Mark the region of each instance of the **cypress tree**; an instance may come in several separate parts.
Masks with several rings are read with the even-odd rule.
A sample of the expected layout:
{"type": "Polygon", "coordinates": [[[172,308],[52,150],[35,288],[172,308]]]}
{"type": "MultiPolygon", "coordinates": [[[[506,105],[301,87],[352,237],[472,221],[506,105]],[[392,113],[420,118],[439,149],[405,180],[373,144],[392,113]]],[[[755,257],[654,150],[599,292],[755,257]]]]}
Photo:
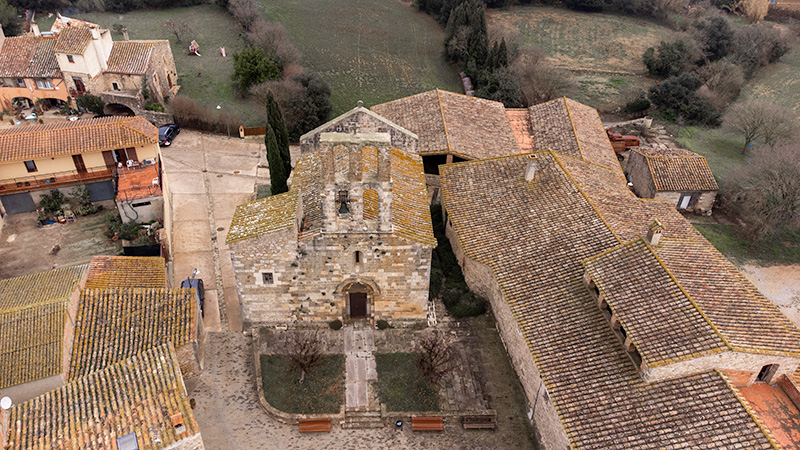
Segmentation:
{"type": "Polygon", "coordinates": [[[276,195],[288,191],[287,180],[287,176],[278,146],[275,133],[271,125],[267,122],[265,141],[268,164],[270,175],[271,191],[271,195],[276,195]]]}
{"type": "Polygon", "coordinates": [[[280,106],[274,98],[273,92],[269,90],[266,103],[268,124],[272,127],[275,134],[277,144],[279,151],[280,157],[283,162],[284,170],[286,175],[290,174],[292,169],[291,164],[291,158],[289,148],[289,138],[287,129],[280,106]]]}

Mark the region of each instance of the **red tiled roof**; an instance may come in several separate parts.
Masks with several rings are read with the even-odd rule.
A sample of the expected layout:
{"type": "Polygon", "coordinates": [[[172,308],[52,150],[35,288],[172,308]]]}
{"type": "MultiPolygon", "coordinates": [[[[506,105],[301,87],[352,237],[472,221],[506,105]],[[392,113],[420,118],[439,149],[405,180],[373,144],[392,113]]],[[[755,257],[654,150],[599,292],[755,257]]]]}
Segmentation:
{"type": "Polygon", "coordinates": [[[92,38],[91,30],[86,27],[81,26],[77,27],[66,27],[61,30],[58,36],[56,45],[52,51],[59,53],[82,54],[88,45],[92,38]]]}
{"type": "Polygon", "coordinates": [[[650,148],[637,148],[632,150],[642,155],[646,159],[656,191],[717,191],[719,188],[705,157],[684,149],[670,148],[666,149],[650,148]]]}
{"type": "Polygon", "coordinates": [[[47,78],[62,77],[53,48],[56,44],[56,37],[29,36],[6,37],[0,49],[0,77],[23,78],[47,78]]]}
{"type": "Polygon", "coordinates": [[[159,184],[154,184],[153,181],[158,179],[158,171],[156,165],[152,165],[139,169],[135,169],[119,170],[119,177],[117,201],[126,201],[137,200],[152,197],[162,196],[162,190],[159,184]]]}
{"type": "Polygon", "coordinates": [[[93,152],[139,146],[158,142],[158,129],[145,119],[138,117],[110,117],[80,120],[73,122],[65,121],[39,125],[8,128],[0,131],[0,162],[23,161],[37,158],[93,152]]]}
{"type": "Polygon", "coordinates": [[[154,48],[159,45],[169,45],[169,42],[164,40],[158,41],[118,41],[114,43],[108,60],[108,66],[105,72],[129,74],[144,74],[148,66],[154,48]]]}

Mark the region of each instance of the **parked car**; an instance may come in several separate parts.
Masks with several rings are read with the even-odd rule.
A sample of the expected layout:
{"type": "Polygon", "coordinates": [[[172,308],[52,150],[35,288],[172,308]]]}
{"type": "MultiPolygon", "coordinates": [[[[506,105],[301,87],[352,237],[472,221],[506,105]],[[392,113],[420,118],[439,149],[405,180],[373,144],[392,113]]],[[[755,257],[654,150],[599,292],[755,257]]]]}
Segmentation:
{"type": "Polygon", "coordinates": [[[204,285],[202,279],[194,278],[189,278],[181,282],[181,288],[195,288],[195,295],[199,305],[201,312],[202,317],[204,317],[204,285]]]}
{"type": "Polygon", "coordinates": [[[170,146],[175,137],[179,134],[180,128],[175,124],[169,124],[159,127],[159,146],[170,146]]]}

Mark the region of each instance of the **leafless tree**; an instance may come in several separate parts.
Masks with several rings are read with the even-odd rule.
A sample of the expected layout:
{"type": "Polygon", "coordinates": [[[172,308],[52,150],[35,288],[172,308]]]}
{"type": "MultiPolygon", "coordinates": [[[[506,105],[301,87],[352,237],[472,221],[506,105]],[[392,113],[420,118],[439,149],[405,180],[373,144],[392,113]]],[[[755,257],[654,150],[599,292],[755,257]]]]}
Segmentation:
{"type": "Polygon", "coordinates": [[[534,47],[526,47],[519,58],[512,64],[511,70],[518,80],[521,87],[526,106],[542,103],[569,94],[576,86],[572,73],[568,70],[554,67],[547,64],[546,55],[541,49],[534,47]]]}
{"type": "Polygon", "coordinates": [[[798,120],[792,111],[767,102],[755,100],[732,105],[726,113],[723,119],[723,125],[746,140],[741,153],[746,153],[752,144],[760,140],[771,147],[795,135],[798,125],[798,120]]]}
{"type": "Polygon", "coordinates": [[[258,20],[253,22],[247,34],[248,41],[255,45],[264,49],[267,56],[273,59],[283,68],[290,64],[296,64],[300,62],[301,58],[301,54],[292,43],[287,30],[281,23],[272,21],[258,20]]]}
{"type": "Polygon", "coordinates": [[[759,22],[766,16],[769,6],[769,0],[739,0],[736,4],[736,9],[738,9],[750,23],[759,22]]]}
{"type": "Polygon", "coordinates": [[[162,28],[167,32],[174,35],[176,38],[176,43],[180,44],[184,35],[190,31],[189,25],[183,20],[177,20],[175,21],[168,21],[163,24],[162,28]]]}
{"type": "Polygon", "coordinates": [[[795,143],[769,149],[763,148],[754,151],[746,163],[730,173],[721,181],[722,198],[738,211],[746,225],[746,233],[757,241],[784,227],[800,231],[800,145],[795,143]]]}
{"type": "Polygon", "coordinates": [[[301,373],[299,382],[302,383],[307,372],[311,369],[321,364],[323,359],[323,345],[318,332],[292,332],[287,334],[285,348],[289,361],[291,369],[301,373]]]}
{"type": "Polygon", "coordinates": [[[736,65],[726,60],[721,60],[705,65],[699,70],[699,74],[705,82],[704,88],[707,89],[708,95],[705,95],[703,88],[697,93],[703,95],[719,109],[723,109],[738,97],[744,82],[744,75],[741,69],[736,65]]]}
{"type": "Polygon", "coordinates": [[[249,30],[254,23],[263,19],[258,8],[253,0],[230,0],[228,6],[229,11],[234,18],[242,25],[245,30],[249,30]]]}
{"type": "Polygon", "coordinates": [[[445,375],[453,370],[455,360],[454,353],[444,335],[437,330],[435,330],[424,335],[420,340],[419,348],[420,354],[416,362],[417,366],[426,378],[433,384],[437,384],[442,378],[445,375]]]}

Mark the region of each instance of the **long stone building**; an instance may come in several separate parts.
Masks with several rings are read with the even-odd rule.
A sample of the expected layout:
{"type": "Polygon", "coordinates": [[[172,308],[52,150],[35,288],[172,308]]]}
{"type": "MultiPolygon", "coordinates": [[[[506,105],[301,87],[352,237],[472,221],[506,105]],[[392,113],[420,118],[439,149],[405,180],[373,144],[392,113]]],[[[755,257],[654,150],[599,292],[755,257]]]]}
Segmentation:
{"type": "Polygon", "coordinates": [[[359,106],[301,137],[302,154],[293,172],[292,189],[288,192],[241,205],[236,210],[227,238],[230,247],[244,323],[249,324],[283,324],[336,320],[385,320],[396,323],[424,321],[427,316],[431,254],[436,242],[433,234],[421,158],[415,154],[418,136],[359,106]]]}

